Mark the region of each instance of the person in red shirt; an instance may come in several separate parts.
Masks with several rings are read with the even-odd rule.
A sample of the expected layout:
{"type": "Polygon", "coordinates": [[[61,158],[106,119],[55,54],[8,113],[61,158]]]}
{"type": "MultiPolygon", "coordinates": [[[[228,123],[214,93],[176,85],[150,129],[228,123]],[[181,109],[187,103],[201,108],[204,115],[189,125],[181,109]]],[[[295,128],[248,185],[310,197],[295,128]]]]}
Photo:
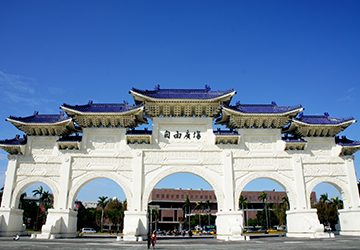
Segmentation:
{"type": "Polygon", "coordinates": [[[154,231],[151,236],[151,243],[153,247],[153,249],[155,249],[155,245],[157,238],[156,234],[155,233],[154,231]]]}

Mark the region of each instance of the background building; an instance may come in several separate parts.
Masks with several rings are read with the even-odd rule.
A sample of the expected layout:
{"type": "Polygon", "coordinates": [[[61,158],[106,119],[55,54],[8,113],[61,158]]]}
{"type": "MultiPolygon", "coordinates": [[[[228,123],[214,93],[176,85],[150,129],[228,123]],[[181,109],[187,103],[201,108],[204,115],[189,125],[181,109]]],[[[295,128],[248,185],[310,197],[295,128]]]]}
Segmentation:
{"type": "MultiPolygon", "coordinates": [[[[177,189],[165,189],[154,189],[150,195],[149,204],[150,209],[157,209],[159,215],[156,229],[163,230],[171,230],[178,229],[181,222],[186,221],[183,208],[185,204],[184,200],[188,197],[191,204],[191,216],[199,214],[215,216],[218,211],[216,197],[213,190],[206,190],[198,189],[200,190],[184,189],[179,188],[177,189]],[[206,211],[205,209],[195,210],[196,204],[200,202],[205,203],[208,199],[210,202],[210,210],[206,211]]],[[[267,190],[265,191],[244,191],[242,193],[243,197],[250,202],[248,209],[248,219],[255,219],[257,212],[264,209],[264,203],[259,200],[259,196],[264,192],[267,194],[266,202],[275,203],[282,203],[283,201],[281,197],[287,197],[286,192],[284,191],[267,190]]],[[[310,200],[316,203],[316,193],[312,191],[310,200]]]]}

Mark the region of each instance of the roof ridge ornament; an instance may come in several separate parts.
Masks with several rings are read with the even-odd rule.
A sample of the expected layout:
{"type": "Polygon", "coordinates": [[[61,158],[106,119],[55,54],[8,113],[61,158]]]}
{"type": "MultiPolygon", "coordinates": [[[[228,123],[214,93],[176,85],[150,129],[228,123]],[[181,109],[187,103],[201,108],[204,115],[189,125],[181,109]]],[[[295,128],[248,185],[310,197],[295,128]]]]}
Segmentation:
{"type": "Polygon", "coordinates": [[[34,111],[34,114],[32,115],[37,116],[39,113],[39,111],[34,111]]]}
{"type": "Polygon", "coordinates": [[[210,86],[206,84],[205,87],[205,91],[209,92],[211,89],[211,87],[210,86]]]}
{"type": "Polygon", "coordinates": [[[278,106],[277,105],[275,101],[273,101],[270,103],[274,106],[278,106]]]}
{"type": "Polygon", "coordinates": [[[328,112],[324,112],[324,114],[327,118],[328,117],[330,116],[328,112]]]}
{"type": "Polygon", "coordinates": [[[158,84],[159,85],[155,85],[154,89],[156,90],[154,91],[159,91],[160,89],[160,85],[158,84]]]}
{"type": "Polygon", "coordinates": [[[299,119],[300,119],[304,116],[303,112],[300,112],[299,115],[299,119]]]}
{"type": "Polygon", "coordinates": [[[93,103],[93,101],[91,100],[89,100],[88,104],[90,107],[93,103]]]}
{"type": "Polygon", "coordinates": [[[239,107],[241,105],[240,101],[237,101],[235,105],[237,106],[235,107],[239,107]]]}

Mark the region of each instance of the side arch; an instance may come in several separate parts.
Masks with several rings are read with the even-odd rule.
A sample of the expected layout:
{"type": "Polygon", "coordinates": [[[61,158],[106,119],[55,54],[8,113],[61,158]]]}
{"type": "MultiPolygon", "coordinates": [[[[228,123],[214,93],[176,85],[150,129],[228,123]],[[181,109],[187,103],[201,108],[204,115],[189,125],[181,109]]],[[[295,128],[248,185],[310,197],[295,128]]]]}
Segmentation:
{"type": "Polygon", "coordinates": [[[351,206],[352,202],[350,199],[351,196],[349,192],[351,192],[345,187],[343,187],[347,184],[345,182],[334,177],[319,177],[315,178],[307,184],[306,185],[306,198],[309,205],[310,203],[310,198],[312,190],[313,190],[318,184],[325,183],[329,184],[333,186],[338,190],[342,197],[344,204],[344,208],[348,208],[351,206]]]}
{"type": "Polygon", "coordinates": [[[53,205],[56,210],[58,208],[57,203],[58,202],[59,190],[57,184],[49,178],[43,177],[29,177],[17,183],[15,188],[12,194],[11,207],[16,209],[19,205],[19,200],[21,195],[26,188],[32,184],[39,183],[43,183],[47,185],[48,185],[51,190],[54,197],[54,201],[53,205]]]}
{"type": "Polygon", "coordinates": [[[155,173],[153,177],[149,181],[145,182],[149,184],[147,184],[143,194],[142,201],[143,201],[142,208],[143,212],[147,210],[147,202],[149,198],[152,191],[159,182],[165,178],[171,175],[181,173],[186,173],[193,174],[205,180],[213,189],[216,196],[217,201],[218,205],[218,211],[222,210],[223,205],[224,201],[224,193],[221,187],[222,182],[222,178],[219,174],[218,182],[207,173],[203,170],[198,167],[190,166],[169,166],[167,167],[163,167],[155,173]]]}
{"type": "Polygon", "coordinates": [[[295,193],[291,183],[289,182],[287,178],[278,173],[273,173],[263,171],[265,172],[256,172],[250,173],[237,180],[239,183],[236,188],[235,194],[236,208],[239,209],[239,205],[238,202],[240,198],[241,193],[246,185],[252,181],[260,178],[269,179],[275,182],[281,186],[285,191],[287,194],[289,200],[290,208],[291,209],[293,209],[297,207],[297,194],[295,193]]]}
{"type": "Polygon", "coordinates": [[[131,191],[127,184],[123,184],[129,181],[122,176],[114,173],[95,172],[91,172],[91,173],[86,174],[79,179],[81,180],[79,180],[71,186],[70,191],[68,197],[68,207],[69,209],[73,209],[74,204],[76,197],[78,193],[84,185],[93,180],[101,178],[104,178],[112,180],[118,184],[123,190],[125,194],[127,200],[128,206],[132,204],[131,202],[133,196],[131,191]]]}

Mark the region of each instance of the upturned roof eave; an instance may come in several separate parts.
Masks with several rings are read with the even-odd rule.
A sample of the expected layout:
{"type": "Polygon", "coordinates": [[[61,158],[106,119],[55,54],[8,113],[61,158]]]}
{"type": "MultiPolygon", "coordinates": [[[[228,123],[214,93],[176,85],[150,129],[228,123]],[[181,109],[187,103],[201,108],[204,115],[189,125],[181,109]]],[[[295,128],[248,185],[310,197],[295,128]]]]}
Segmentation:
{"type": "Polygon", "coordinates": [[[136,100],[135,98],[136,96],[139,97],[144,100],[155,102],[205,102],[203,103],[210,102],[215,102],[222,99],[230,99],[225,101],[230,101],[232,97],[236,94],[236,91],[234,90],[228,93],[214,98],[195,99],[183,98],[185,99],[175,98],[158,98],[150,97],[140,93],[130,90],[130,94],[132,94],[134,98],[135,101],[139,101],[141,102],[143,100],[136,100]]]}
{"type": "Polygon", "coordinates": [[[330,124],[314,123],[307,123],[302,121],[296,120],[298,119],[293,119],[291,122],[291,124],[295,124],[293,125],[299,127],[305,126],[312,127],[330,127],[345,126],[343,125],[349,126],[357,121],[354,119],[338,123],[334,124],[330,124]]]}
{"type": "Polygon", "coordinates": [[[126,111],[116,112],[83,112],[63,106],[59,107],[69,115],[74,115],[74,114],[78,115],[87,116],[85,115],[96,116],[110,116],[125,115],[133,113],[136,113],[143,110],[144,108],[143,104],[142,106],[137,107],[126,111]]]}
{"type": "Polygon", "coordinates": [[[72,122],[72,118],[68,118],[64,120],[58,122],[52,123],[32,123],[24,122],[12,119],[11,118],[7,118],[6,121],[10,122],[14,125],[16,126],[15,124],[19,125],[32,126],[56,126],[64,124],[68,125],[68,124],[72,122]]]}
{"type": "Polygon", "coordinates": [[[304,109],[305,108],[301,107],[291,110],[283,112],[273,113],[247,113],[235,110],[229,107],[227,107],[223,105],[222,109],[226,112],[228,112],[232,114],[244,116],[269,116],[267,117],[276,116],[287,116],[294,115],[294,116],[304,110],[304,109]]]}

